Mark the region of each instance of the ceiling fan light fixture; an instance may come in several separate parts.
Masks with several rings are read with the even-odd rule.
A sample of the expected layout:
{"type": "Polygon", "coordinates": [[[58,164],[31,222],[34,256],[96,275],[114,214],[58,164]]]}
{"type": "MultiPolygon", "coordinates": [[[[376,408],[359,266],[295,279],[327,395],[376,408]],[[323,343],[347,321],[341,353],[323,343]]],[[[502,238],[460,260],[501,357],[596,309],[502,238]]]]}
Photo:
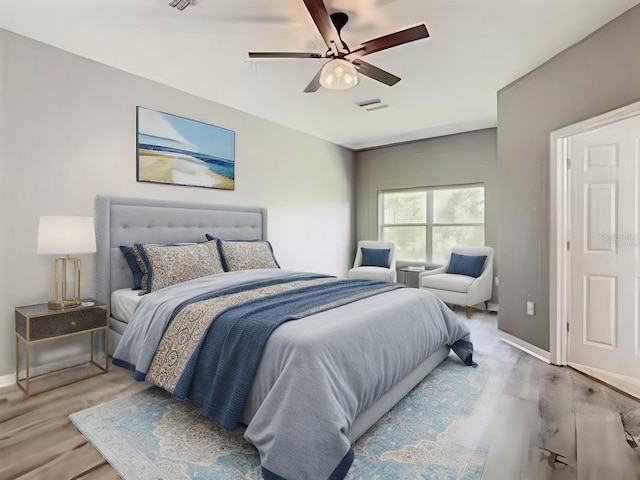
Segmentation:
{"type": "Polygon", "coordinates": [[[354,65],[347,61],[340,59],[333,59],[325,64],[322,68],[320,78],[320,84],[327,89],[340,90],[352,88],[358,84],[358,72],[354,65]]]}
{"type": "Polygon", "coordinates": [[[169,4],[169,6],[173,7],[177,7],[177,9],[181,11],[191,4],[195,4],[195,0],[172,0],[169,4]]]}

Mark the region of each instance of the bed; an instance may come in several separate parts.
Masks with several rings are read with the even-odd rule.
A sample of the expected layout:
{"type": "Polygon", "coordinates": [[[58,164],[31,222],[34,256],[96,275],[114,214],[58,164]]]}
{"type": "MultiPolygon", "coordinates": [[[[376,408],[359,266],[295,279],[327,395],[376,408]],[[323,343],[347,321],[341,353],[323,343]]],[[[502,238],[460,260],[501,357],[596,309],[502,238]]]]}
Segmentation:
{"type": "MultiPolygon", "coordinates": [[[[472,364],[472,348],[467,327],[434,296],[422,291],[384,282],[340,279],[314,273],[296,272],[278,268],[228,272],[179,283],[141,297],[131,293],[132,274],[119,246],[137,244],[203,244],[207,234],[222,242],[267,240],[267,212],[262,208],[98,196],[96,202],[97,262],[97,299],[107,304],[109,315],[109,354],[115,355],[114,363],[134,370],[138,379],[148,379],[182,398],[188,397],[229,430],[239,423],[248,424],[244,437],[259,449],[264,479],[343,479],[354,459],[351,444],[447,357],[452,346],[466,365],[472,364]],[[237,342],[231,330],[218,330],[237,323],[245,306],[222,309],[219,299],[248,295],[258,291],[248,304],[261,306],[256,312],[273,312],[274,321],[281,316],[259,348],[250,343],[241,354],[221,354],[237,342]],[[196,342],[199,356],[188,357],[179,373],[169,369],[175,363],[167,345],[182,343],[181,331],[190,323],[190,311],[200,312],[201,305],[222,311],[204,335],[196,342]],[[251,361],[256,362],[249,382],[244,377],[227,384],[229,370],[250,370],[251,361]],[[295,316],[282,310],[283,303],[290,303],[305,315],[295,316]],[[290,297],[289,292],[305,292],[305,299],[290,297]],[[258,292],[275,290],[274,300],[258,292]],[[218,394],[230,403],[218,408],[218,394]],[[124,317],[135,308],[130,324],[124,317]]],[[[243,332],[236,339],[249,337],[243,332]]]]}

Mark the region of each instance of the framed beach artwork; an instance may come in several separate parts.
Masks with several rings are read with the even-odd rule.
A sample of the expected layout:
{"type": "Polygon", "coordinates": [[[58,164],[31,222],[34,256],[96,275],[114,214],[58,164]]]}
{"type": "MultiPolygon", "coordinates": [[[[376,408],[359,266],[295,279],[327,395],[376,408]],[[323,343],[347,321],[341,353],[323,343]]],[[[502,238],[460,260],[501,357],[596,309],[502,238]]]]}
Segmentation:
{"type": "Polygon", "coordinates": [[[235,189],[235,133],[231,130],[170,114],[156,111],[138,106],[137,111],[137,181],[231,190],[235,189]]]}

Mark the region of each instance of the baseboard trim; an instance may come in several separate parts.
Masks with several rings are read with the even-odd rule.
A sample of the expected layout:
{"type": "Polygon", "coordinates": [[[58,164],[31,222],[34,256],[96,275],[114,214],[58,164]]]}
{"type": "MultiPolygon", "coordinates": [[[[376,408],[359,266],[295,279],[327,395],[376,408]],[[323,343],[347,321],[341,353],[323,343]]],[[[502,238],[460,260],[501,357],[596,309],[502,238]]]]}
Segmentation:
{"type": "Polygon", "coordinates": [[[8,386],[15,384],[15,373],[12,374],[0,375],[0,388],[8,386]]]}
{"type": "Polygon", "coordinates": [[[514,336],[502,331],[499,331],[501,335],[501,340],[506,343],[511,345],[549,364],[550,364],[550,352],[544,350],[536,346],[514,336]]]}
{"type": "MultiPolygon", "coordinates": [[[[66,368],[83,364],[88,362],[88,354],[78,354],[64,359],[60,361],[48,363],[40,366],[31,367],[29,376],[34,377],[66,368]]],[[[16,384],[16,380],[15,373],[0,376],[0,388],[16,384]]],[[[95,358],[97,361],[101,361],[103,357],[98,354],[95,358]]],[[[25,371],[21,370],[20,375],[22,379],[25,375],[25,371]]]]}
{"type": "Polygon", "coordinates": [[[567,365],[585,374],[609,385],[637,399],[640,399],[640,381],[633,378],[594,368],[571,362],[567,365]]]}

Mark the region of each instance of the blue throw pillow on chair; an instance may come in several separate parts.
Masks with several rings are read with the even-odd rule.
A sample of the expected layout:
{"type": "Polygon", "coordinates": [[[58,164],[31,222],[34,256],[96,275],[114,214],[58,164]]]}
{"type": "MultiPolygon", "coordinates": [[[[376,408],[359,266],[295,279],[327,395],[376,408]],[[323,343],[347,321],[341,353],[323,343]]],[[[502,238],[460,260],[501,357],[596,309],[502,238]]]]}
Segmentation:
{"type": "Polygon", "coordinates": [[[446,273],[453,274],[457,274],[469,276],[477,278],[482,274],[484,264],[487,258],[487,255],[476,256],[472,256],[454,253],[452,252],[446,273]]]}
{"type": "Polygon", "coordinates": [[[389,268],[389,263],[390,249],[373,249],[361,247],[362,257],[361,266],[373,266],[378,267],[389,268]]]}

